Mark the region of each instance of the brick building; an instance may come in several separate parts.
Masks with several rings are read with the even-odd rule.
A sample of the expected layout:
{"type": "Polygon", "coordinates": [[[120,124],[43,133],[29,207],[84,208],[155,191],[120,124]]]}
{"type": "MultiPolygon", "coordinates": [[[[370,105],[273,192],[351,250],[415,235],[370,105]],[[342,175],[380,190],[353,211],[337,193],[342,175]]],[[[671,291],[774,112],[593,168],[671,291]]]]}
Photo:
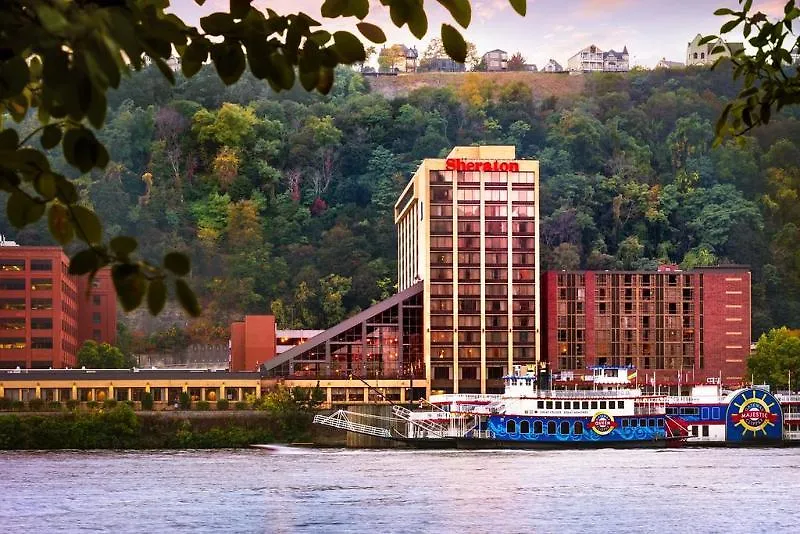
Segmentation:
{"type": "Polygon", "coordinates": [[[595,365],[629,366],[637,370],[637,380],[643,383],[673,384],[712,381],[720,378],[724,384],[734,386],[745,380],[747,358],[750,352],[750,272],[740,267],[708,268],[683,271],[665,266],[657,272],[563,271],[545,273],[543,280],[545,304],[544,321],[546,359],[554,375],[564,381],[579,381],[584,369],[595,365]]]}
{"type": "Polygon", "coordinates": [[[8,246],[7,241],[0,249],[0,368],[58,368],[71,367],[76,364],[76,353],[85,340],[90,339],[112,343],[116,341],[116,299],[110,274],[107,270],[99,272],[88,292],[88,278],[68,275],[69,259],[60,247],[38,247],[8,246]]]}

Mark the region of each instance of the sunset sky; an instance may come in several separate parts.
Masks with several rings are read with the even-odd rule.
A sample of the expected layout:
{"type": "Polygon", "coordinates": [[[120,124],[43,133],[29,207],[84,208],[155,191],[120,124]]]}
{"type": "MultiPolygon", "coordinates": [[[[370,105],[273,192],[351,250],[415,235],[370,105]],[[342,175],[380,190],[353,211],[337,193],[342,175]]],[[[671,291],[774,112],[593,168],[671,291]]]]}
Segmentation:
{"type": "MultiPolygon", "coordinates": [[[[473,12],[471,25],[463,32],[467,40],[475,43],[480,54],[499,47],[511,54],[519,50],[528,61],[542,67],[551,57],[566,67],[566,59],[584,47],[593,43],[603,50],[613,49],[620,51],[627,45],[631,58],[631,64],[652,67],[663,57],[673,61],[685,61],[686,45],[697,33],[717,33],[725,18],[713,16],[713,12],[720,7],[739,8],[736,0],[528,0],[528,15],[523,18],[514,13],[507,0],[472,0],[473,12]]],[[[387,44],[398,43],[417,46],[421,54],[430,38],[439,36],[439,26],[443,21],[455,25],[448,12],[432,0],[425,1],[429,15],[429,34],[419,43],[406,28],[398,29],[390,22],[387,9],[375,0],[371,0],[370,14],[366,20],[382,27],[388,36],[387,44]]],[[[321,1],[305,0],[256,0],[256,5],[270,7],[280,14],[303,11],[317,18],[326,29],[349,29],[353,27],[339,20],[323,19],[320,14],[321,1]]],[[[198,25],[199,18],[214,11],[228,11],[229,0],[207,0],[203,7],[198,7],[193,0],[172,0],[172,9],[188,23],[198,25]]],[[[755,0],[754,8],[775,16],[782,14],[785,0],[755,0]]],[[[729,40],[742,40],[740,35],[729,40]]]]}

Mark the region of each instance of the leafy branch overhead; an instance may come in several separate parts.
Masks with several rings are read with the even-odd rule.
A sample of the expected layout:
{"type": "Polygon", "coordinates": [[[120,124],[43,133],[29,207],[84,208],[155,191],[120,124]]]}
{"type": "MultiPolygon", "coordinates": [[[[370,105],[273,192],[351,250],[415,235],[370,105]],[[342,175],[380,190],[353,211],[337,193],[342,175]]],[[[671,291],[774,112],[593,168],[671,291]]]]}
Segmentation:
{"type": "MultiPolygon", "coordinates": [[[[110,154],[93,132],[105,126],[108,90],[119,86],[122,77],[152,62],[172,84],[176,78],[166,62],[176,49],[184,76],[191,77],[210,59],[224,84],[234,84],[247,69],[277,91],[292,88],[298,80],[304,89],[325,94],[332,88],[335,66],[363,62],[367,58],[361,38],[347,31],[328,32],[307,13],[281,15],[270,9],[262,11],[251,5],[251,0],[230,0],[230,11],[214,13],[202,18],[198,29],[165,11],[169,3],[163,0],[120,0],[103,2],[88,0],[5,0],[0,21],[0,116],[9,115],[17,124],[33,114],[39,126],[21,140],[17,128],[3,124],[0,133],[0,187],[8,193],[6,208],[8,221],[18,229],[47,217],[48,228],[54,239],[64,246],[77,239],[87,246],[71,258],[70,273],[94,276],[99,269],[110,266],[119,300],[125,310],[135,309],[146,299],[150,313],[159,314],[167,300],[167,281],[171,279],[178,301],[192,316],[201,313],[196,297],[184,279],[191,271],[188,256],[173,251],[158,266],[136,257],[137,241],[131,236],[118,236],[105,243],[100,219],[84,203],[74,181],[50,167],[49,152],[60,145],[65,161],[80,174],[107,167],[110,154]]],[[[383,29],[363,20],[370,14],[369,0],[326,0],[321,7],[322,17],[357,19],[356,30],[368,40],[378,44],[387,41],[383,29]]],[[[396,27],[406,26],[415,37],[422,38],[428,32],[428,19],[421,0],[381,0],[396,27]]],[[[459,30],[449,24],[441,24],[441,37],[445,50],[453,59],[464,62],[468,48],[459,30]]],[[[470,0],[439,0],[460,27],[467,28],[471,19],[470,0]]],[[[515,12],[525,15],[526,0],[509,0],[515,12]]]]}
{"type": "MultiPolygon", "coordinates": [[[[725,107],[716,124],[716,134],[718,144],[727,134],[741,135],[758,126],[768,124],[773,111],[779,112],[784,106],[800,104],[800,74],[797,68],[792,66],[791,49],[800,50],[800,37],[793,28],[793,23],[800,15],[800,9],[794,0],[786,1],[782,18],[772,21],[763,12],[753,11],[753,0],[739,0],[741,11],[724,8],[716,10],[715,15],[731,18],[720,28],[720,34],[724,35],[740,29],[748,43],[756,51],[748,55],[743,48],[733,53],[730,59],[734,67],[734,79],[742,79],[743,86],[736,99],[725,107]]],[[[703,38],[699,44],[716,44],[710,54],[720,54],[726,51],[719,36],[711,35],[703,38]]],[[[717,64],[725,57],[720,55],[717,64]]]]}

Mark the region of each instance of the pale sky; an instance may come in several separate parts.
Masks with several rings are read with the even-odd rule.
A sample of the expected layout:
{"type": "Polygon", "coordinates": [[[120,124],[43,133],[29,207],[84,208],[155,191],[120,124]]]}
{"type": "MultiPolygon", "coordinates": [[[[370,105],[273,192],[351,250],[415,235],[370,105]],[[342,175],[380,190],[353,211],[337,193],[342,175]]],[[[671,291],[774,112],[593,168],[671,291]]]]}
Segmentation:
{"type": "MultiPolygon", "coordinates": [[[[687,44],[697,34],[716,34],[727,18],[714,16],[713,12],[720,7],[739,8],[738,0],[528,0],[528,15],[523,18],[515,13],[507,0],[472,0],[472,23],[462,33],[467,40],[475,43],[480,54],[499,47],[511,54],[519,50],[527,61],[541,67],[552,57],[565,66],[567,59],[586,46],[594,44],[603,50],[628,48],[631,64],[652,67],[663,57],[668,60],[684,62],[687,44]]],[[[411,35],[407,28],[398,29],[390,21],[387,9],[375,0],[370,0],[370,14],[365,20],[381,26],[387,34],[387,44],[400,43],[417,46],[421,54],[431,37],[439,37],[440,23],[446,22],[458,27],[446,10],[433,0],[425,0],[429,15],[429,32],[420,43],[411,35]]],[[[353,25],[344,24],[341,19],[323,19],[320,14],[321,1],[307,0],[255,0],[256,5],[271,8],[281,14],[303,11],[320,21],[325,29],[353,29],[353,25]]],[[[230,0],[207,0],[201,8],[192,0],[172,0],[172,10],[191,25],[199,25],[199,18],[211,12],[228,10],[230,0]]],[[[772,16],[782,15],[785,0],[754,0],[754,8],[772,16]]],[[[728,40],[742,40],[738,34],[728,40]]]]}

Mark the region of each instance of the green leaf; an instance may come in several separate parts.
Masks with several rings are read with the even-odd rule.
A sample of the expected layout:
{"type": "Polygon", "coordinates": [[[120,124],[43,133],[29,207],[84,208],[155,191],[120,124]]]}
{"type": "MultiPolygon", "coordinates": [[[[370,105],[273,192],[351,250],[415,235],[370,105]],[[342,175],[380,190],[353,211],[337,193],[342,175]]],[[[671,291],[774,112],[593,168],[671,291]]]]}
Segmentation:
{"type": "Polygon", "coordinates": [[[421,1],[417,6],[412,3],[407,22],[409,29],[414,36],[421,40],[427,32],[428,26],[427,17],[423,8],[421,1]]]}
{"type": "Polygon", "coordinates": [[[359,39],[349,32],[342,31],[338,31],[333,34],[334,38],[336,51],[343,63],[350,64],[366,60],[366,55],[363,45],[359,39]]]}
{"type": "Polygon", "coordinates": [[[208,59],[209,49],[209,43],[204,39],[193,39],[191,43],[185,49],[181,57],[181,68],[183,73],[187,78],[191,77],[201,69],[204,62],[208,59]]]}
{"type": "Polygon", "coordinates": [[[733,15],[736,13],[732,10],[728,8],[721,8],[714,11],[714,15],[718,16],[733,15]]]}
{"type": "Polygon", "coordinates": [[[252,0],[230,0],[230,12],[232,16],[236,18],[241,19],[245,18],[248,13],[250,9],[252,0]]]}
{"type": "Polygon", "coordinates": [[[211,57],[220,78],[226,85],[230,85],[236,82],[244,72],[246,68],[246,59],[240,43],[225,42],[214,45],[211,50],[211,57]]]}
{"type": "Polygon", "coordinates": [[[326,18],[336,18],[342,16],[347,8],[348,0],[325,0],[321,7],[321,15],[326,18]]]}
{"type": "Polygon", "coordinates": [[[69,129],[64,135],[62,146],[65,158],[69,164],[77,168],[82,172],[89,172],[94,166],[103,167],[108,161],[108,155],[106,150],[97,140],[93,133],[89,130],[83,127],[69,129]]]}
{"type": "Polygon", "coordinates": [[[175,282],[176,294],[181,305],[191,316],[196,317],[201,314],[201,310],[199,304],[195,295],[186,282],[182,279],[176,279],[175,282]]]}
{"type": "Polygon", "coordinates": [[[187,255],[177,252],[171,252],[164,256],[164,267],[177,276],[184,276],[189,274],[191,268],[190,261],[187,255]]]}
{"type": "Polygon", "coordinates": [[[70,25],[69,23],[59,10],[56,9],[47,4],[42,2],[34,8],[38,17],[38,18],[42,25],[49,33],[58,35],[69,29],[70,25]]]}
{"type": "Polygon", "coordinates": [[[526,16],[527,4],[527,0],[509,0],[512,7],[518,14],[522,16],[526,16]]]}
{"type": "Polygon", "coordinates": [[[14,129],[8,128],[0,132],[0,149],[5,150],[12,150],[16,149],[19,143],[19,138],[17,133],[14,129]]]}
{"type": "Polygon", "coordinates": [[[56,195],[56,176],[49,172],[46,172],[39,175],[35,180],[34,185],[37,192],[46,200],[52,200],[56,195]]]}
{"type": "Polygon", "coordinates": [[[54,203],[50,205],[48,216],[48,225],[51,236],[53,236],[60,245],[65,245],[71,242],[74,237],[74,230],[72,226],[68,209],[63,204],[54,203]]]}
{"type": "Polygon", "coordinates": [[[447,24],[442,24],[441,30],[442,42],[446,52],[453,59],[458,62],[462,63],[466,60],[467,48],[466,43],[458,30],[447,24]]]}
{"type": "Polygon", "coordinates": [[[112,266],[112,278],[120,303],[125,311],[130,311],[137,308],[143,300],[147,285],[147,280],[141,272],[138,265],[124,263],[112,266]]]}
{"type": "MultiPolygon", "coordinates": [[[[6,99],[20,94],[26,86],[30,80],[29,68],[28,65],[21,55],[15,55],[3,62],[0,71],[0,99],[6,99]]],[[[22,106],[22,101],[18,101],[18,106],[22,106]]],[[[5,38],[3,42],[7,42],[5,38]]]]}
{"type": "Polygon", "coordinates": [[[729,21],[724,24],[720,30],[720,33],[728,33],[741,23],[741,19],[737,19],[735,20],[729,21]]]}
{"type": "Polygon", "coordinates": [[[358,29],[361,34],[372,42],[379,44],[386,42],[386,37],[382,29],[375,25],[369,23],[361,22],[356,25],[358,29]]]}
{"type": "MultiPolygon", "coordinates": [[[[465,28],[470,24],[471,18],[471,8],[469,0],[439,0],[439,3],[447,9],[459,25],[465,28]]],[[[526,5],[525,0],[516,0],[511,2],[512,6],[514,5],[515,1],[522,4],[523,10],[524,11],[526,5]]]]}
{"type": "Polygon", "coordinates": [[[147,293],[147,303],[149,311],[152,315],[158,315],[164,307],[167,296],[167,290],[163,280],[159,278],[157,278],[150,281],[147,293]]]}
{"type": "Polygon", "coordinates": [[[21,228],[40,219],[44,213],[45,209],[45,203],[37,202],[22,192],[16,191],[10,195],[7,201],[7,216],[10,223],[17,228],[21,228]]]}
{"type": "Polygon", "coordinates": [[[76,187],[67,179],[60,175],[54,175],[56,179],[57,198],[65,204],[73,204],[79,200],[79,196],[76,187]]]}
{"type": "Polygon", "coordinates": [[[51,149],[58,145],[61,140],[62,132],[60,125],[54,124],[49,124],[44,129],[40,141],[43,148],[47,150],[51,149]]]}
{"type": "Polygon", "coordinates": [[[70,260],[69,273],[73,275],[83,275],[94,272],[100,267],[99,257],[98,256],[93,249],[84,249],[75,254],[70,260]]]}
{"type": "Polygon", "coordinates": [[[87,208],[79,205],[73,205],[71,208],[71,213],[76,232],[77,237],[88,244],[93,244],[100,243],[102,239],[102,226],[99,219],[96,214],[87,208]]]}
{"type": "Polygon", "coordinates": [[[207,33],[213,35],[223,35],[231,32],[235,29],[236,23],[231,15],[227,13],[217,12],[200,19],[200,23],[203,30],[207,33]]]}
{"type": "Polygon", "coordinates": [[[109,246],[117,255],[127,256],[136,250],[138,246],[137,240],[129,236],[117,236],[110,241],[109,246]]]}

